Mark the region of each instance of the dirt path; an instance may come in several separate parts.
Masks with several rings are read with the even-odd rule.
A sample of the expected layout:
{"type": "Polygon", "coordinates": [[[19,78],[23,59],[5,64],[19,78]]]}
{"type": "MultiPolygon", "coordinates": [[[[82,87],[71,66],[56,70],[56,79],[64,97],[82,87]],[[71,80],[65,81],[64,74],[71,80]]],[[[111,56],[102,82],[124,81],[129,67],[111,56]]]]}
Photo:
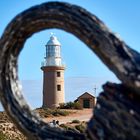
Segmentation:
{"type": "Polygon", "coordinates": [[[53,117],[49,118],[51,117],[43,119],[45,122],[52,122],[52,120],[58,120],[60,124],[70,122],[74,120],[85,121],[89,121],[92,116],[92,109],[85,109],[81,110],[73,110],[74,113],[71,114],[67,116],[53,117]]]}

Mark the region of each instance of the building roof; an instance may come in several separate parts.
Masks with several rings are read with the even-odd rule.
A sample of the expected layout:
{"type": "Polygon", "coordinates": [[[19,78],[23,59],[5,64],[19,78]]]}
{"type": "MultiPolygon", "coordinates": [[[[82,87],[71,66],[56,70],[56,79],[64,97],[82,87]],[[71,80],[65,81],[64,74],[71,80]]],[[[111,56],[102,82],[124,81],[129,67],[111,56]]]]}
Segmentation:
{"type": "Polygon", "coordinates": [[[50,40],[48,41],[46,45],[49,46],[61,46],[61,45],[56,36],[52,35],[50,38],[50,40]]]}
{"type": "Polygon", "coordinates": [[[87,93],[89,97],[94,98],[96,97],[87,92],[86,92],[84,93],[77,98],[77,99],[80,98],[84,97],[87,93]]]}

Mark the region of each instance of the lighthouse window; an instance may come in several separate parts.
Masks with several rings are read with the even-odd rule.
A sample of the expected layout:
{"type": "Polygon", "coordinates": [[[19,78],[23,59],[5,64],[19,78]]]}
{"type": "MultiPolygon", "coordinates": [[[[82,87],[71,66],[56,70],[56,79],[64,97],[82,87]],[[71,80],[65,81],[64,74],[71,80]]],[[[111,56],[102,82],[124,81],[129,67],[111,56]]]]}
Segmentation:
{"type": "Polygon", "coordinates": [[[57,72],[57,77],[60,77],[61,76],[60,72],[57,72]]]}
{"type": "Polygon", "coordinates": [[[61,91],[61,85],[57,85],[57,91],[61,91]]]}

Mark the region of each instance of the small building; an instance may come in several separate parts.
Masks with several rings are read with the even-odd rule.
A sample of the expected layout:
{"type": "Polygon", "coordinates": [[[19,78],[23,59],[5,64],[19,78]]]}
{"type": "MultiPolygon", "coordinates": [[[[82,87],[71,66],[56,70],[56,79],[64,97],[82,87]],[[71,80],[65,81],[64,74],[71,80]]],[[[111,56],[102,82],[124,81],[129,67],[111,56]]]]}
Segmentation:
{"type": "Polygon", "coordinates": [[[87,92],[85,92],[85,93],[78,97],[76,101],[75,99],[76,102],[80,103],[83,108],[91,108],[95,107],[96,103],[96,97],[87,92]]]}

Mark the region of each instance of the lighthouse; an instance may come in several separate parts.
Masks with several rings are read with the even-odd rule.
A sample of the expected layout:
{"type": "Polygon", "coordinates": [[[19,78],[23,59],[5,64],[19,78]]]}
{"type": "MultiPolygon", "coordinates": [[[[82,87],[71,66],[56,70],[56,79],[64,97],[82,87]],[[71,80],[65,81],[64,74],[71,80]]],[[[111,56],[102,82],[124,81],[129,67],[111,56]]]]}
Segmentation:
{"type": "Polygon", "coordinates": [[[44,61],[42,64],[41,69],[43,72],[43,107],[52,108],[56,108],[58,107],[60,103],[64,103],[64,73],[65,67],[62,63],[61,52],[61,45],[57,38],[57,37],[52,34],[50,37],[50,38],[46,45],[46,52],[45,56],[44,61]]]}

